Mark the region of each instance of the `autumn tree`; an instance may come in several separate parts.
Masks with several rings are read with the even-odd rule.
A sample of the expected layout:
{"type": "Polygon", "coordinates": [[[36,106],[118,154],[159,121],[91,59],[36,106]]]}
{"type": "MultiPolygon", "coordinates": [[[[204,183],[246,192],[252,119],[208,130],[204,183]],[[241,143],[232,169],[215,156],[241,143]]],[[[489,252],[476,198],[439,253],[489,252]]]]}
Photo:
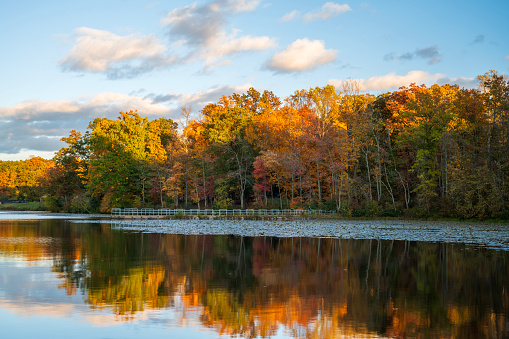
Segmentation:
{"type": "Polygon", "coordinates": [[[499,75],[497,71],[491,71],[478,77],[480,90],[483,95],[483,101],[488,122],[487,138],[486,142],[487,162],[487,166],[493,181],[493,186],[496,191],[496,201],[491,201],[497,206],[494,210],[503,211],[507,211],[507,203],[509,196],[509,185],[508,181],[509,169],[509,98],[509,81],[505,75],[499,75]]]}
{"type": "Polygon", "coordinates": [[[82,135],[79,131],[72,130],[68,136],[61,139],[68,145],[60,149],[55,155],[54,159],[56,166],[52,168],[46,173],[45,178],[42,182],[45,192],[48,196],[45,202],[48,208],[54,211],[89,212],[94,208],[94,203],[86,191],[85,184],[88,173],[88,168],[90,153],[88,143],[89,134],[82,135]]]}
{"type": "Polygon", "coordinates": [[[43,180],[47,171],[51,169],[54,165],[54,161],[49,161],[39,157],[31,156],[29,159],[21,161],[0,161],[0,199],[21,200],[35,201],[40,199],[44,193],[41,186],[41,180],[43,180]]]}
{"type": "Polygon", "coordinates": [[[403,112],[403,116],[410,121],[409,125],[400,136],[399,142],[415,147],[415,162],[412,166],[412,170],[416,172],[418,180],[415,190],[418,194],[421,205],[429,212],[433,202],[439,195],[438,179],[440,174],[439,163],[440,144],[446,142],[446,134],[452,119],[451,104],[459,87],[446,85],[442,86],[434,85],[431,88],[418,91],[413,99],[407,103],[408,110],[403,112]]]}
{"type": "Polygon", "coordinates": [[[252,166],[256,152],[247,137],[247,131],[252,125],[253,111],[245,107],[247,102],[235,94],[229,97],[223,96],[217,104],[209,104],[202,111],[204,118],[204,137],[211,145],[210,151],[216,159],[215,164],[215,172],[223,175],[219,182],[221,183],[218,187],[219,190],[217,195],[227,199],[228,194],[227,192],[231,189],[237,190],[241,208],[245,207],[246,190],[253,186],[252,173],[252,166]]]}
{"type": "MultiPolygon", "coordinates": [[[[260,92],[252,88],[241,94],[233,93],[203,107],[200,120],[191,120],[191,107],[183,106],[184,122],[178,135],[176,124],[169,119],[144,120],[135,112],[121,112],[117,120],[99,118],[93,121],[84,135],[74,131],[64,141],[68,144],[55,157],[56,166],[46,174],[49,199],[56,198],[59,208],[88,200],[101,199],[104,211],[115,206],[172,206],[227,207],[237,203],[243,208],[254,202],[257,206],[308,207],[334,209],[346,215],[395,215],[424,216],[435,215],[484,218],[507,216],[508,185],[509,84],[505,76],[492,71],[478,77],[479,89],[462,89],[455,85],[423,85],[411,84],[396,91],[375,96],[360,91],[359,83],[349,80],[340,88],[325,86],[296,91],[283,101],[270,91],[260,92]]],[[[0,164],[0,188],[3,196],[20,196],[19,174],[25,164],[0,164]]]]}

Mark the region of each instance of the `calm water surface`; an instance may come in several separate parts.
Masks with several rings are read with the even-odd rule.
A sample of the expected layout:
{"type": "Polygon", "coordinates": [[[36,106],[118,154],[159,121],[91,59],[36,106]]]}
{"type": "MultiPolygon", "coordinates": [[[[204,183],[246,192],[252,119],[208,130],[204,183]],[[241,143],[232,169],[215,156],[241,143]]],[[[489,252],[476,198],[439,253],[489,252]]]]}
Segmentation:
{"type": "MultiPolygon", "coordinates": [[[[17,214],[1,213],[0,218],[0,338],[146,338],[153,337],[200,338],[242,337],[299,338],[371,337],[472,338],[509,338],[509,253],[506,248],[472,244],[408,240],[273,236],[210,235],[158,233],[141,229],[112,227],[108,222],[72,219],[68,217],[32,214],[24,218],[17,214]]],[[[490,232],[491,237],[507,239],[507,228],[497,226],[501,234],[490,232]]],[[[430,229],[440,228],[439,224],[429,224],[430,229]]]]}

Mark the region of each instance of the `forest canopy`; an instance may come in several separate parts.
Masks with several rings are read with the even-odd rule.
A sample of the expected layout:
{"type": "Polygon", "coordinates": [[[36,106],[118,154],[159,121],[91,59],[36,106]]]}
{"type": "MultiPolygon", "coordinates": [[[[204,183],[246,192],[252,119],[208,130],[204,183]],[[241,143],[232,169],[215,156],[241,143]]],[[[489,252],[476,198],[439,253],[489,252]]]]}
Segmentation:
{"type": "Polygon", "coordinates": [[[509,218],[507,202],[509,195],[509,83],[505,75],[491,71],[478,77],[478,89],[465,89],[455,85],[409,85],[396,91],[375,95],[360,92],[355,81],[346,82],[342,89],[329,86],[298,90],[284,100],[267,90],[260,92],[252,88],[245,93],[222,96],[217,103],[210,103],[203,108],[199,120],[191,120],[191,107],[182,107],[183,121],[181,128],[173,120],[164,118],[149,120],[132,111],[120,112],[116,120],[98,118],[91,122],[86,132],[71,131],[69,136],[61,139],[68,145],[58,151],[52,161],[34,157],[25,161],[0,161],[0,199],[43,200],[48,208],[55,211],[88,212],[99,211],[106,212],[115,207],[214,208],[308,208],[335,210],[346,216],[396,216],[402,214],[419,217],[509,218]]]}

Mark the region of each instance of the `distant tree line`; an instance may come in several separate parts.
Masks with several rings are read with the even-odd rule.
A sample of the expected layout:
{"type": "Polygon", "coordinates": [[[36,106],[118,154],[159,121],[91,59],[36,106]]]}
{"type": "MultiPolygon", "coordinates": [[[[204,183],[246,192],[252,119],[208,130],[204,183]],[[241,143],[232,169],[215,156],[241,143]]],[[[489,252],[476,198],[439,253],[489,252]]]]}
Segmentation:
{"type": "Polygon", "coordinates": [[[6,203],[16,201],[38,201],[44,193],[39,181],[46,176],[48,170],[56,165],[53,161],[43,159],[39,157],[32,157],[23,161],[0,161],[0,201],[6,203]]]}
{"type": "Polygon", "coordinates": [[[40,171],[32,175],[38,179],[30,184],[50,209],[62,211],[108,211],[114,207],[217,208],[286,208],[309,207],[336,210],[346,216],[396,216],[402,214],[419,217],[507,218],[509,190],[509,82],[504,75],[491,71],[478,77],[478,89],[464,89],[455,85],[411,86],[377,96],[360,93],[356,81],[349,81],[340,89],[329,86],[300,90],[282,100],[269,91],[259,92],[252,88],[245,93],[226,96],[202,108],[200,121],[190,120],[191,107],[181,107],[184,118],[181,128],[172,120],[163,118],[150,121],[134,112],[121,112],[116,120],[96,118],[84,134],[73,130],[64,140],[67,144],[51,161],[35,158],[22,162],[0,162],[0,193],[7,198],[30,198],[17,178],[24,175],[13,169],[29,162],[38,162],[40,171]]]}

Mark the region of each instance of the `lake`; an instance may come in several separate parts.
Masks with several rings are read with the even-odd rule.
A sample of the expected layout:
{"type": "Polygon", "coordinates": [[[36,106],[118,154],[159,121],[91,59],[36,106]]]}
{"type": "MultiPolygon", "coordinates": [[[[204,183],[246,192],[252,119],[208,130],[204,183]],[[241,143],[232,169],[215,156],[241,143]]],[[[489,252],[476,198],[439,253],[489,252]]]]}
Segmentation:
{"type": "Polygon", "coordinates": [[[389,338],[509,338],[509,225],[494,224],[396,221],[271,221],[191,220],[114,222],[107,220],[90,219],[86,216],[39,213],[2,212],[0,216],[0,338],[153,338],[157,337],[202,338],[244,337],[257,338],[335,338],[340,337],[389,338]]]}

